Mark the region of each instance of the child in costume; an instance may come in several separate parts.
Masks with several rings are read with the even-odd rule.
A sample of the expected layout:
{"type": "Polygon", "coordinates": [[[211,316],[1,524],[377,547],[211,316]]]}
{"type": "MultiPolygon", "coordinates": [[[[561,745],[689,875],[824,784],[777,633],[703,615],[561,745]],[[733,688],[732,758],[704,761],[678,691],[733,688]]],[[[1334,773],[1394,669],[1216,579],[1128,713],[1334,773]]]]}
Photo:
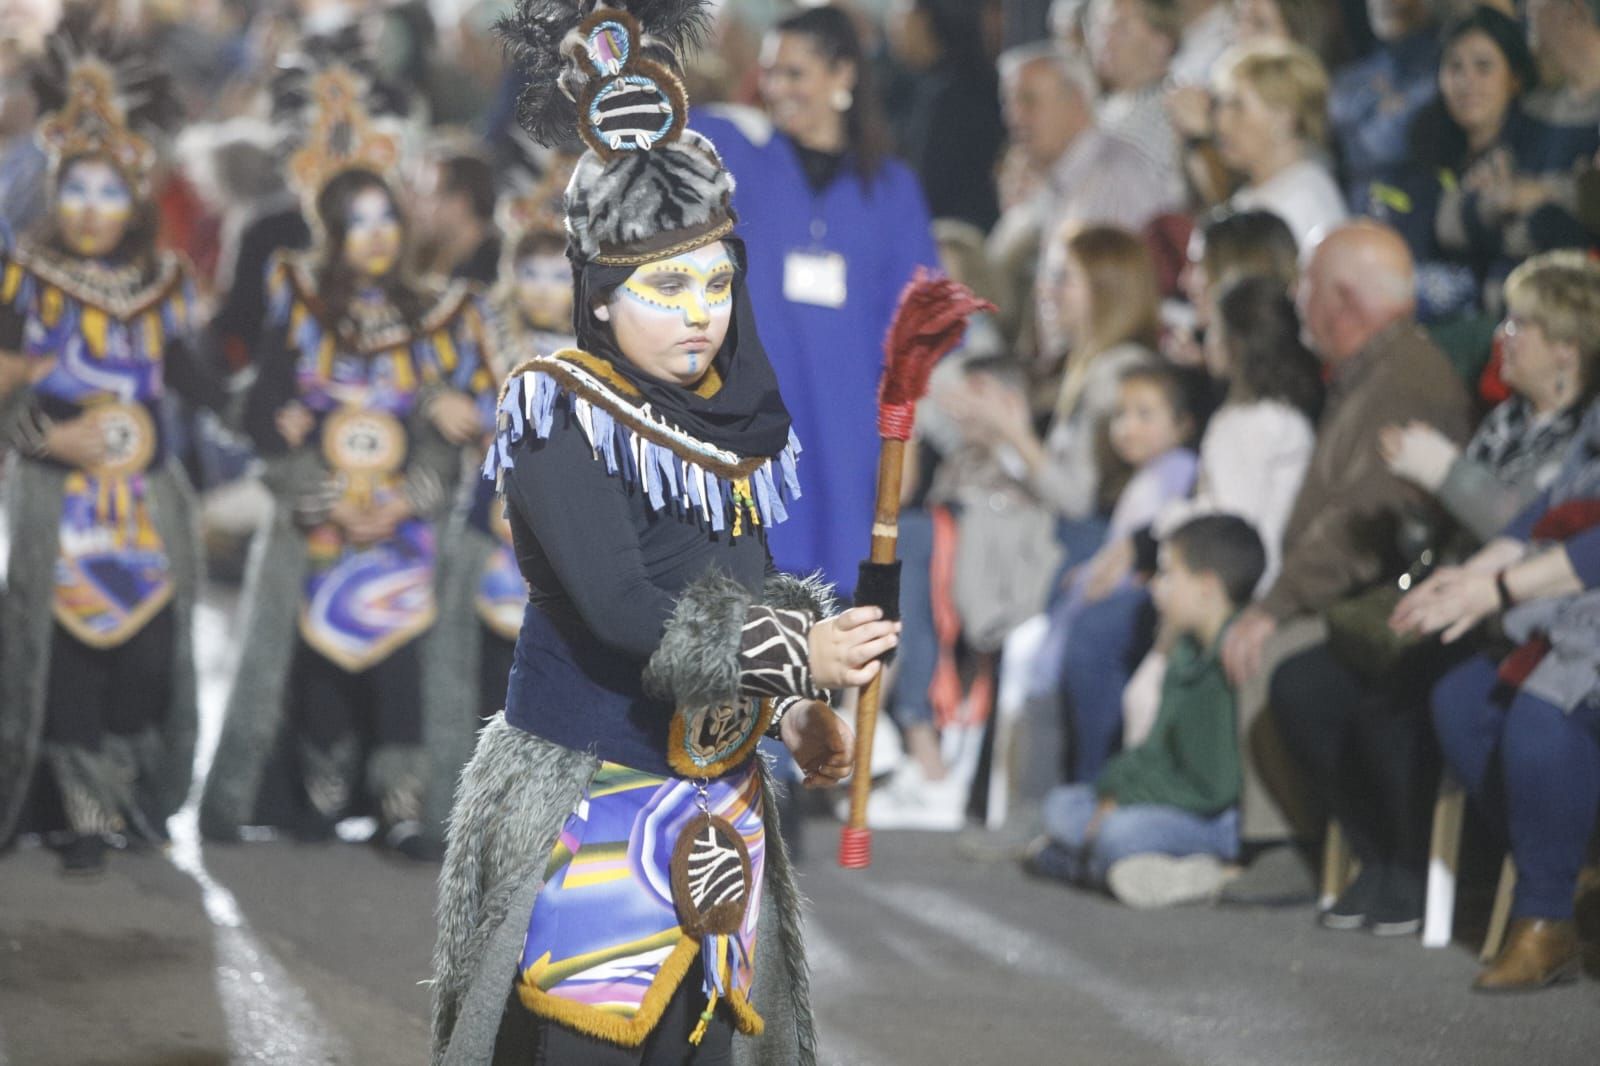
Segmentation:
{"type": "Polygon", "coordinates": [[[53,37],[35,85],[47,109],[36,134],[49,155],[51,208],[40,228],[0,255],[0,439],[12,452],[8,490],[9,574],[0,610],[0,844],[20,829],[68,828],[63,872],[79,875],[103,870],[108,841],[165,841],[165,822],[186,795],[192,774],[197,692],[191,637],[192,610],[202,573],[191,488],[169,448],[167,399],[173,391],[202,406],[220,407],[224,396],[193,353],[193,287],[184,264],[154,249],[158,216],[149,181],[158,156],[152,143],[133,130],[176,113],[165,75],[71,29],[53,37]],[[24,803],[33,784],[39,798],[22,826],[24,803]]]}
{"type": "Polygon", "coordinates": [[[440,889],[435,975],[435,1063],[808,1063],[816,1061],[796,898],[756,744],[766,733],[782,738],[813,785],[847,775],[853,740],[822,696],[875,677],[899,630],[873,606],[835,615],[826,589],[773,571],[765,537],[798,494],[795,438],[751,314],[741,242],[732,237],[731,180],[710,142],[683,127],[684,101],[673,49],[694,38],[704,19],[699,4],[650,4],[647,26],[616,6],[527,1],[511,24],[532,70],[523,116],[547,144],[576,119],[561,97],[578,101],[586,152],[565,195],[577,347],[526,361],[509,378],[500,403],[501,428],[484,470],[502,485],[518,560],[530,589],[502,714],[486,725],[458,791],[440,889]]]}
{"type": "Polygon", "coordinates": [[[260,371],[246,405],[245,424],[265,461],[277,505],[256,556],[248,600],[245,647],[201,809],[202,830],[216,839],[235,839],[248,824],[290,825],[304,839],[327,839],[342,816],[367,811],[378,815],[385,844],[404,854],[425,857],[422,824],[430,764],[427,749],[471,724],[441,719],[423,703],[419,639],[435,620],[434,573],[438,532],[462,473],[461,451],[490,425],[494,401],[486,311],[470,287],[409,277],[401,266],[406,232],[390,179],[397,160],[397,143],[376,126],[367,110],[368,84],[353,68],[336,63],[309,75],[303,90],[313,118],[289,167],[319,238],[311,253],[278,255],[271,264],[269,327],[254,360],[260,371]]]}
{"type": "MultiPolygon", "coordinates": [[[[448,713],[474,721],[474,731],[451,735],[459,744],[432,747],[432,781],[453,781],[470,757],[477,728],[502,709],[516,641],[529,593],[514,553],[509,526],[492,481],[474,476],[450,518],[438,575],[439,619],[423,645],[425,700],[430,708],[456,707],[448,713]]],[[[572,268],[567,258],[563,196],[577,157],[554,152],[541,179],[530,188],[504,197],[496,216],[504,239],[499,281],[490,294],[497,339],[495,349],[499,354],[547,355],[572,346],[572,268]]],[[[441,852],[443,827],[452,797],[447,789],[430,790],[426,826],[431,844],[441,852]]]]}

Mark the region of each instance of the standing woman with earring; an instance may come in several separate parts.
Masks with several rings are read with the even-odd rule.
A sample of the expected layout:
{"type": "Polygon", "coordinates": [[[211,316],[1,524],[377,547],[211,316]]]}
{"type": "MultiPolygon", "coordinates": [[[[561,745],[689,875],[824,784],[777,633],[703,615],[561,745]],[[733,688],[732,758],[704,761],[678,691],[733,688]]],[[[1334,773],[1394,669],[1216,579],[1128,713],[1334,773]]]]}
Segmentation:
{"type": "Polygon", "coordinates": [[[798,436],[805,443],[809,468],[827,471],[810,505],[772,534],[772,549],[779,566],[801,572],[818,570],[845,589],[853,585],[863,547],[857,537],[871,523],[876,475],[875,399],[884,336],[901,291],[918,266],[938,266],[928,209],[914,173],[888,155],[888,139],[855,26],[844,11],[825,5],[779,21],[763,43],[761,87],[766,113],[715,108],[694,113],[691,123],[714,142],[739,186],[734,200],[749,249],[751,298],[798,436]]]}

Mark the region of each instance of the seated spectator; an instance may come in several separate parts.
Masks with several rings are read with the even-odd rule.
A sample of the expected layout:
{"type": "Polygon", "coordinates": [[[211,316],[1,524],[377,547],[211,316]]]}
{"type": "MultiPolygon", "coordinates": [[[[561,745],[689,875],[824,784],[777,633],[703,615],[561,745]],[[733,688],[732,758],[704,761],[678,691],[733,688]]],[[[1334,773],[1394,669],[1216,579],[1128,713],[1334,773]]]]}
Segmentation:
{"type": "MultiPolygon", "coordinates": [[[[1510,932],[1504,950],[1478,977],[1473,987],[1486,992],[1532,990],[1573,978],[1579,973],[1579,943],[1573,916],[1582,867],[1600,811],[1600,707],[1593,698],[1600,669],[1600,648],[1593,636],[1600,613],[1600,534],[1593,523],[1594,501],[1600,494],[1600,406],[1591,405],[1555,480],[1498,536],[1460,567],[1442,568],[1401,602],[1391,623],[1399,630],[1441,634],[1446,643],[1459,640],[1496,613],[1507,636],[1525,643],[1506,660],[1480,654],[1446,676],[1432,692],[1434,727],[1448,765],[1509,848],[1518,874],[1510,932]]],[[[1591,361],[1600,332],[1600,266],[1573,263],[1572,287],[1564,287],[1563,309],[1591,361]]]]}
{"type": "Polygon", "coordinates": [[[1527,116],[1520,105],[1525,92],[1537,83],[1538,69],[1517,21],[1493,8],[1480,6],[1448,27],[1438,77],[1440,99],[1417,116],[1412,157],[1393,173],[1391,182],[1374,186],[1369,212],[1399,227],[1420,263],[1419,298],[1424,319],[1432,321],[1484,309],[1491,317],[1499,312],[1499,286],[1515,262],[1538,250],[1586,243],[1587,238],[1576,218],[1552,201],[1556,190],[1545,182],[1554,175],[1567,180],[1575,163],[1593,153],[1598,142],[1593,126],[1585,130],[1552,128],[1527,116]]]}
{"type": "Polygon", "coordinates": [[[1298,249],[1294,235],[1280,217],[1267,211],[1234,212],[1224,208],[1211,212],[1192,233],[1187,249],[1186,264],[1178,279],[1187,302],[1183,309],[1190,317],[1171,328],[1163,337],[1163,352],[1171,362],[1182,365],[1201,365],[1206,362],[1203,347],[1218,294],[1232,281],[1245,276],[1263,276],[1275,280],[1286,293],[1293,290],[1298,274],[1298,249]]]}
{"type": "MultiPolygon", "coordinates": [[[[1322,404],[1321,368],[1300,340],[1300,323],[1280,277],[1246,274],[1225,286],[1206,340],[1207,370],[1225,389],[1225,401],[1209,421],[1200,445],[1200,462],[1195,497],[1169,505],[1157,519],[1152,531],[1158,539],[1189,518],[1206,513],[1230,513],[1247,521],[1262,538],[1267,558],[1262,590],[1276,577],[1285,527],[1314,447],[1313,422],[1322,404]]],[[[1114,603],[1086,605],[1076,623],[1077,643],[1069,647],[1063,672],[1071,685],[1082,686],[1081,678],[1108,678],[1107,688],[1120,685],[1124,745],[1137,741],[1152,722],[1171,635],[1158,633],[1153,647],[1131,674],[1127,664],[1141,652],[1138,633],[1127,628],[1127,614],[1114,603]]],[[[1149,570],[1141,542],[1155,542],[1141,533],[1124,550],[1119,566],[1149,570]]],[[[1276,216],[1259,215],[1279,225],[1276,216]]]]}
{"type": "MultiPolygon", "coordinates": [[[[1365,926],[1382,935],[1409,932],[1419,924],[1435,765],[1422,708],[1427,690],[1452,659],[1429,645],[1406,655],[1380,679],[1322,645],[1285,663],[1273,679],[1273,705],[1283,737],[1310,772],[1315,787],[1361,860],[1362,873],[1322,917],[1323,925],[1343,929],[1365,926]]],[[[1600,270],[1569,253],[1551,253],[1525,263],[1512,275],[1518,310],[1509,321],[1504,378],[1517,394],[1492,411],[1463,452],[1434,428],[1420,424],[1385,429],[1380,445],[1391,471],[1442,499],[1476,545],[1493,536],[1553,477],[1591,394],[1597,340],[1586,330],[1600,270]]]]}
{"type": "Polygon", "coordinates": [[[1055,291],[1052,307],[1060,329],[1070,341],[1070,350],[1047,430],[1039,434],[1025,393],[985,374],[971,375],[966,389],[946,395],[943,402],[971,442],[1010,453],[1006,462],[1016,462],[1021,481],[1046,508],[1063,520],[1068,557],[1075,565],[1096,551],[1105,531],[1104,517],[1128,478],[1126,469],[1109,460],[1109,428],[1123,371],[1155,359],[1158,301],[1148,250],[1135,235],[1115,227],[1092,226],[1060,235],[1049,251],[1050,268],[1043,287],[1055,291]]]}
{"type": "Polygon", "coordinates": [[[1269,41],[1300,44],[1327,61],[1330,40],[1329,6],[1321,0],[1234,0],[1233,11],[1237,42],[1246,45],[1269,41]]]}
{"type": "Polygon", "coordinates": [[[1049,628],[1033,667],[1032,694],[1046,697],[1060,690],[1064,696],[1062,711],[1070,752],[1070,781],[1093,782],[1121,738],[1121,689],[1129,669],[1143,649],[1129,653],[1150,599],[1124,562],[1136,532],[1150,526],[1167,506],[1191,493],[1196,473],[1196,457],[1191,448],[1197,423],[1194,404],[1183,378],[1175,369],[1153,364],[1126,371],[1121,377],[1116,411],[1109,426],[1114,455],[1134,472],[1112,510],[1105,544],[1091,559],[1069,572],[1063,593],[1049,610],[1049,628]],[[1099,604],[1097,631],[1079,632],[1077,621],[1089,603],[1099,604]],[[1119,648],[1094,638],[1103,630],[1114,630],[1119,648]],[[1093,664],[1088,672],[1067,667],[1087,659],[1093,664]]]}
{"type": "Polygon", "coordinates": [[[1525,6],[1531,47],[1541,67],[1554,81],[1527,94],[1526,109],[1529,115],[1550,125],[1593,127],[1600,123],[1600,3],[1595,0],[1530,0],[1525,6]]]}
{"type": "Polygon", "coordinates": [[[1164,84],[1182,31],[1177,0],[1092,0],[1088,39],[1090,57],[1104,90],[1097,109],[1101,128],[1134,144],[1141,151],[1173,201],[1181,200],[1183,186],[1176,135],[1163,107],[1164,84]]]}
{"type": "Polygon", "coordinates": [[[1198,479],[1194,497],[1166,510],[1154,529],[1158,537],[1188,518],[1201,513],[1229,513],[1246,519],[1262,539],[1267,557],[1264,587],[1276,577],[1289,517],[1315,446],[1314,422],[1323,402],[1320,365],[1301,340],[1299,319],[1280,279],[1266,274],[1245,274],[1228,283],[1217,300],[1214,323],[1205,346],[1207,370],[1215,380],[1226,383],[1225,402],[1211,418],[1201,442],[1198,479]]]}
{"type": "MultiPolygon", "coordinates": [[[[1101,546],[1107,513],[1126,480],[1126,471],[1110,452],[1108,432],[1122,374],[1135,366],[1154,363],[1159,301],[1149,253],[1137,236],[1114,227],[1092,226],[1077,232],[1066,231],[1051,245],[1046,286],[1055,292],[1040,316],[1057,315],[1061,332],[1073,340],[1050,410],[1035,426],[1028,391],[989,371],[968,373],[965,388],[946,390],[938,401],[962,426],[966,440],[989,455],[997,480],[961,494],[936,496],[944,502],[963,505],[956,562],[956,597],[967,642],[979,652],[1003,647],[996,713],[1015,721],[1026,706],[1031,665],[1049,625],[1042,612],[1063,556],[1069,566],[1085,561],[1101,546]],[[1056,554],[1046,563],[1037,551],[1008,609],[986,611],[993,621],[979,625],[962,598],[966,583],[991,595],[1018,566],[1019,550],[1008,546],[1003,558],[989,558],[983,550],[982,524],[998,525],[1003,518],[1008,524],[1043,523],[1056,554]]],[[[1060,778],[1052,753],[1049,767],[1035,767],[1033,797],[1060,778]]],[[[1058,752],[1060,745],[1042,737],[1032,750],[1058,752]]]]}
{"type": "MultiPolygon", "coordinates": [[[[1239,692],[1239,713],[1248,743],[1241,829],[1249,841],[1317,833],[1302,811],[1304,779],[1282,759],[1269,720],[1257,721],[1267,702],[1267,681],[1286,658],[1325,639],[1321,616],[1327,608],[1389,576],[1399,523],[1422,500],[1417,490],[1389,472],[1377,451],[1378,431],[1397,422],[1423,421],[1436,426],[1451,440],[1465,440],[1469,399],[1448,362],[1415,322],[1415,283],[1412,259],[1399,233],[1369,220],[1342,224],[1315,246],[1297,290],[1303,331],[1327,369],[1328,391],[1311,462],[1285,529],[1283,567],[1270,589],[1234,621],[1224,645],[1223,660],[1239,692]]],[[[1286,900],[1313,894],[1309,872],[1288,852],[1277,852],[1269,863],[1229,886],[1224,895],[1238,901],[1286,900]]]]}
{"type": "MultiPolygon", "coordinates": [[[[1201,78],[1186,82],[1176,77],[1165,98],[1166,111],[1181,143],[1184,171],[1200,201],[1208,205],[1225,202],[1235,183],[1216,151],[1211,75],[1216,62],[1207,65],[1201,78]]],[[[1327,8],[1320,0],[1240,0],[1232,5],[1236,41],[1239,48],[1265,44],[1304,46],[1325,62],[1328,37],[1327,8]]]]}
{"type": "Polygon", "coordinates": [[[1238,801],[1241,776],[1233,694],[1218,658],[1222,636],[1257,584],[1266,561],[1262,546],[1246,522],[1230,516],[1202,516],[1176,529],[1163,547],[1153,591],[1162,623],[1179,636],[1164,682],[1156,723],[1145,741],[1110,760],[1094,781],[1057,787],[1045,798],[1045,837],[1035,844],[1027,861],[1030,871],[1078,884],[1109,887],[1118,898],[1133,906],[1157,906],[1206,897],[1223,881],[1223,864],[1238,857],[1238,801]]]}
{"type": "Polygon", "coordinates": [[[1007,282],[1006,288],[1024,299],[1001,307],[1008,334],[1026,351],[1036,344],[1029,315],[1043,243],[1065,225],[1113,224],[1137,232],[1159,213],[1175,207],[1180,201],[1134,145],[1106,133],[1096,124],[1094,75],[1085,62],[1050,45],[1027,45],[1005,52],[1000,61],[1005,123],[1014,150],[1021,152],[1024,190],[1006,209],[989,237],[988,255],[1007,282]]]}
{"type": "Polygon", "coordinates": [[[1440,49],[1433,21],[1433,7],[1430,0],[1366,0],[1368,19],[1378,44],[1369,54],[1335,71],[1329,97],[1329,116],[1347,202],[1354,213],[1363,213],[1370,200],[1369,185],[1404,164],[1411,152],[1410,136],[1413,119],[1435,98],[1440,49]]]}
{"type": "Polygon", "coordinates": [[[999,216],[993,175],[1002,140],[1001,108],[994,67],[985,53],[979,5],[963,0],[903,0],[893,9],[888,38],[894,56],[912,72],[907,116],[899,138],[903,155],[921,182],[931,217],[963,220],[987,232],[999,216]]]}
{"type": "Polygon", "coordinates": [[[1235,43],[1236,37],[1234,13],[1228,0],[1178,0],[1181,29],[1177,49],[1169,65],[1169,79],[1175,86],[1205,84],[1218,58],[1235,43]]]}
{"type": "Polygon", "coordinates": [[[1257,209],[1271,211],[1287,222],[1300,247],[1308,247],[1313,234],[1343,220],[1346,214],[1341,192],[1321,158],[1325,149],[1327,78],[1320,61],[1310,51],[1295,45],[1261,44],[1231,54],[1222,64],[1215,79],[1217,143],[1222,161],[1244,177],[1244,184],[1231,196],[1230,205],[1238,210],[1257,209]]]}
{"type": "Polygon", "coordinates": [[[1433,428],[1420,423],[1385,428],[1379,445],[1392,472],[1436,497],[1455,520],[1480,544],[1489,540],[1549,484],[1599,383],[1595,360],[1600,339],[1581,331],[1582,300],[1596,278],[1593,266],[1578,252],[1549,252],[1528,260],[1511,273],[1506,285],[1508,315],[1500,330],[1503,336],[1501,378],[1513,394],[1490,412],[1464,450],[1456,447],[1433,428]]]}

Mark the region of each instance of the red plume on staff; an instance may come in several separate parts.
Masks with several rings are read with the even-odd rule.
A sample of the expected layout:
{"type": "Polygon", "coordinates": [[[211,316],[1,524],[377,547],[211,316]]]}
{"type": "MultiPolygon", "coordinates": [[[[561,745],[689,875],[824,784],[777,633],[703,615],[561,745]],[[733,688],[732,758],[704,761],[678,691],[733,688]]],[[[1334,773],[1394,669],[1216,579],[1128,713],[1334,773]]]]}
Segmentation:
{"type": "MultiPolygon", "coordinates": [[[[855,603],[882,607],[886,618],[898,618],[899,565],[896,556],[904,450],[914,428],[916,404],[926,392],[936,362],[961,342],[971,314],[996,309],[960,283],[919,270],[903,292],[885,341],[885,366],[879,389],[878,427],[881,440],[875,513],[869,560],[862,564],[855,603]]],[[[865,820],[871,785],[871,746],[879,708],[883,674],[881,670],[861,692],[856,721],[855,769],[851,789],[850,817],[841,837],[839,863],[848,869],[870,865],[870,831],[865,820]]]]}

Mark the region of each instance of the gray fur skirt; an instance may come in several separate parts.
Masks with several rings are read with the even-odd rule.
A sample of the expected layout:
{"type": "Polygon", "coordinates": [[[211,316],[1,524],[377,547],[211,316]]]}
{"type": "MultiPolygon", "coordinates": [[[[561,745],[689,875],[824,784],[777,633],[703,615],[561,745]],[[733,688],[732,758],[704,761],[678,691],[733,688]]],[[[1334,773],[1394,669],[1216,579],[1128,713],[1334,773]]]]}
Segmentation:
{"type": "MultiPolygon", "coordinates": [[[[511,726],[501,715],[486,725],[460,782],[450,820],[447,855],[440,877],[434,969],[433,1060],[434,1066],[479,1066],[490,1062],[527,931],[527,924],[555,838],[599,766],[597,758],[556,745],[511,726]]],[[[801,937],[800,902],[778,828],[775,803],[766,804],[767,871],[756,958],[760,961],[752,999],[766,1026],[761,1038],[735,1035],[734,1056],[738,1066],[815,1066],[815,1036],[809,1004],[809,981],[801,937]]]]}

